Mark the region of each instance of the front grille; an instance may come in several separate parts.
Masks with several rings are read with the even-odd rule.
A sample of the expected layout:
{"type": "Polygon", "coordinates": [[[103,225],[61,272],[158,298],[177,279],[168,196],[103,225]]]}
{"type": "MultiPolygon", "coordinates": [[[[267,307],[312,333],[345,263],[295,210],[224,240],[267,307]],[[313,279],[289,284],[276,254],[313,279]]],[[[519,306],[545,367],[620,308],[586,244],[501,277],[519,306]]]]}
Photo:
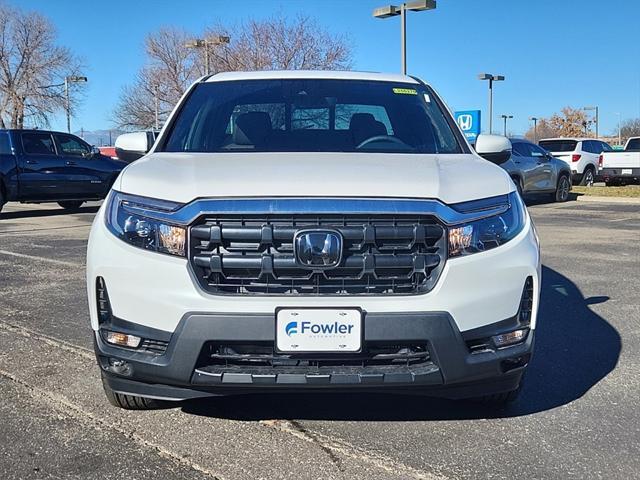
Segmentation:
{"type": "Polygon", "coordinates": [[[164,341],[155,340],[149,339],[144,339],[141,344],[139,348],[141,350],[158,355],[161,355],[165,353],[168,347],[168,342],[164,341]]]}
{"type": "Polygon", "coordinates": [[[236,215],[210,216],[203,218],[190,228],[190,261],[198,280],[203,288],[211,293],[243,295],[260,294],[287,295],[323,295],[410,294],[426,292],[433,288],[446,259],[446,229],[431,216],[304,215],[236,215]],[[298,264],[295,260],[293,242],[296,231],[316,228],[337,230],[343,236],[343,258],[337,267],[326,270],[315,270],[298,264]]]}
{"type": "Polygon", "coordinates": [[[210,342],[204,345],[199,366],[211,366],[224,367],[232,370],[242,367],[269,367],[273,368],[286,367],[298,367],[303,369],[329,367],[343,367],[402,366],[406,367],[430,362],[430,355],[426,344],[393,342],[389,343],[375,342],[370,342],[365,345],[362,352],[355,354],[342,354],[328,353],[323,355],[317,354],[284,354],[276,352],[272,342],[267,342],[248,344],[221,344],[210,342]]]}

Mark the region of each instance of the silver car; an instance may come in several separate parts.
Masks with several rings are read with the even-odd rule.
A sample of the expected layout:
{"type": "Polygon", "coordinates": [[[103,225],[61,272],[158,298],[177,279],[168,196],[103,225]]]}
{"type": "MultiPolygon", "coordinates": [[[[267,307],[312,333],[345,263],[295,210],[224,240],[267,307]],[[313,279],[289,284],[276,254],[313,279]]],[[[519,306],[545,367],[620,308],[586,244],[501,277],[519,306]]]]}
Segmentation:
{"type": "Polygon", "coordinates": [[[548,152],[534,143],[522,138],[510,138],[512,145],[512,154],[509,160],[499,165],[509,173],[521,194],[551,194],[554,201],[563,202],[568,199],[571,188],[571,171],[565,162],[554,157],[548,152]]]}

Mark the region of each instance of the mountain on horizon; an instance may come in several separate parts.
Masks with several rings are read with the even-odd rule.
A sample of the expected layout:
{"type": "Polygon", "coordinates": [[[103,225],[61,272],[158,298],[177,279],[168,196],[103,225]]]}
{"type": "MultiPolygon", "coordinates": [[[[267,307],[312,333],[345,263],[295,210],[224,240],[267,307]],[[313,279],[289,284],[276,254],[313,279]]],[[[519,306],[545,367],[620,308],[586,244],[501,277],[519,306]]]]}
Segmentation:
{"type": "Polygon", "coordinates": [[[99,146],[112,146],[115,142],[116,138],[120,135],[126,132],[116,129],[110,130],[79,130],[72,133],[84,139],[88,143],[92,145],[99,146]]]}

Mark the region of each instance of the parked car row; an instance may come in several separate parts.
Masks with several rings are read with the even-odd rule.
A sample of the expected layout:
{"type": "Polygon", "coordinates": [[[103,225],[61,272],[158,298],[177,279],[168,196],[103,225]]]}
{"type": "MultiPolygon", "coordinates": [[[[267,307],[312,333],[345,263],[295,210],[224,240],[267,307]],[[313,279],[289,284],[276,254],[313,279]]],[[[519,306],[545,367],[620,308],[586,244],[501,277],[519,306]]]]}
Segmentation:
{"type": "Polygon", "coordinates": [[[610,145],[600,140],[591,138],[550,138],[539,141],[539,146],[550,152],[553,156],[562,160],[570,166],[572,174],[572,179],[574,184],[585,185],[592,185],[596,180],[598,169],[598,161],[601,153],[613,151],[610,145]]]}
{"type": "MultiPolygon", "coordinates": [[[[94,148],[77,136],[65,133],[37,130],[0,130],[0,210],[8,200],[26,203],[55,202],[67,209],[78,209],[85,201],[103,199],[121,170],[128,164],[144,156],[154,143],[159,133],[153,130],[123,134],[117,138],[114,147],[94,148]]],[[[538,145],[522,138],[511,138],[511,153],[499,162],[491,158],[509,173],[520,194],[549,194],[554,201],[562,202],[568,199],[572,184],[592,185],[597,178],[602,178],[607,186],[640,181],[640,137],[629,138],[624,150],[616,152],[606,142],[590,138],[551,138],[539,140],[538,145]]]]}

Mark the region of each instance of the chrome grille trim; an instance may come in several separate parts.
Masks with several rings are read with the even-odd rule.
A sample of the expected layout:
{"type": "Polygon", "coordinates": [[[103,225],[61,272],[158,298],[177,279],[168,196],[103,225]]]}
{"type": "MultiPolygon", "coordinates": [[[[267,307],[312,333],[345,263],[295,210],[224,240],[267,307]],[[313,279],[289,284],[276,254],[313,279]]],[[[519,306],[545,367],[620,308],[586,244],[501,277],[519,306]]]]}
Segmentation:
{"type": "Polygon", "coordinates": [[[163,211],[143,202],[150,199],[140,198],[140,202],[130,203],[125,207],[132,212],[177,225],[190,225],[203,215],[214,215],[223,213],[244,214],[334,214],[375,215],[379,214],[400,215],[428,215],[436,218],[445,225],[457,225],[478,220],[503,213],[511,207],[508,195],[502,195],[479,200],[475,209],[476,201],[448,205],[438,200],[432,199],[388,198],[361,198],[341,197],[321,198],[307,197],[211,198],[198,199],[178,207],[176,203],[173,211],[163,211]]]}

